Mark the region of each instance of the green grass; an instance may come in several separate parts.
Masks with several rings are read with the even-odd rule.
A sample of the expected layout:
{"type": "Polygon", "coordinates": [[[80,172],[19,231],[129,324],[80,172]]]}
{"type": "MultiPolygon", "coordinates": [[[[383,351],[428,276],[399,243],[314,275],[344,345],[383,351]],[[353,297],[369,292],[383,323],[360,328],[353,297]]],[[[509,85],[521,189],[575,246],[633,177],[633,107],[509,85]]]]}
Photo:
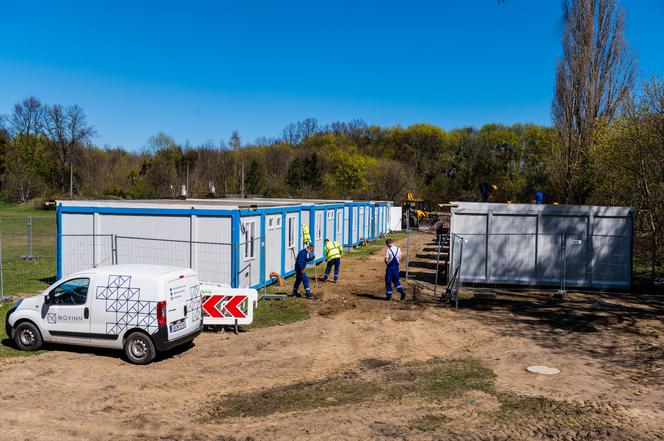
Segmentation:
{"type": "Polygon", "coordinates": [[[513,430],[519,434],[529,433],[532,428],[536,429],[533,435],[541,433],[555,435],[564,430],[588,430],[589,439],[605,439],[608,418],[615,418],[615,414],[607,413],[601,408],[535,396],[528,396],[497,390],[495,386],[496,374],[474,359],[434,359],[422,362],[400,363],[378,359],[365,359],[352,368],[321,378],[247,392],[237,393],[214,397],[201,405],[199,412],[202,422],[217,422],[239,417],[259,418],[281,413],[327,409],[348,405],[380,406],[384,403],[412,403],[432,413],[415,416],[403,426],[397,427],[406,431],[436,433],[444,432],[449,423],[458,423],[469,426],[470,433],[477,434],[477,429],[490,431],[494,428],[513,430]],[[467,399],[466,392],[481,391],[488,395],[473,394],[474,399],[467,399]],[[499,406],[480,406],[473,410],[476,404],[494,403],[499,406]],[[476,415],[469,419],[467,413],[470,409],[476,415]]]}
{"type": "Polygon", "coordinates": [[[46,288],[55,280],[56,265],[55,256],[56,238],[55,215],[52,211],[36,210],[26,205],[18,205],[0,201],[0,228],[2,252],[3,290],[6,295],[21,295],[37,293],[46,288]],[[27,225],[29,216],[32,216],[32,255],[37,256],[37,260],[24,260],[20,258],[28,254],[28,246],[27,225]]]}
{"type": "MultiPolygon", "coordinates": [[[[340,372],[318,380],[304,381],[249,393],[233,394],[211,400],[203,408],[204,420],[213,420],[244,416],[259,417],[282,412],[289,412],[331,407],[371,401],[381,402],[399,400],[405,397],[417,396],[433,403],[458,396],[468,390],[479,390],[493,393],[495,374],[475,360],[446,360],[437,358],[428,361],[397,365],[390,362],[377,363],[375,359],[367,360],[359,369],[340,372]]],[[[424,426],[431,427],[433,422],[419,422],[424,426]]]]}
{"type": "Polygon", "coordinates": [[[10,346],[9,338],[6,333],[4,325],[5,321],[5,317],[9,309],[13,306],[14,302],[8,302],[0,304],[0,358],[15,357],[22,356],[35,355],[42,352],[40,351],[28,352],[24,351],[20,351],[16,349],[12,346],[10,346]]]}
{"type": "Polygon", "coordinates": [[[288,324],[307,319],[310,317],[309,307],[306,300],[301,298],[294,298],[290,297],[284,300],[262,300],[258,302],[258,306],[254,311],[254,318],[253,323],[249,326],[252,328],[260,328],[272,326],[288,324]]]}
{"type": "Polygon", "coordinates": [[[0,232],[26,234],[28,217],[33,216],[33,234],[45,234],[56,235],[55,222],[55,215],[54,211],[37,210],[25,205],[18,205],[0,201],[0,232]]]}

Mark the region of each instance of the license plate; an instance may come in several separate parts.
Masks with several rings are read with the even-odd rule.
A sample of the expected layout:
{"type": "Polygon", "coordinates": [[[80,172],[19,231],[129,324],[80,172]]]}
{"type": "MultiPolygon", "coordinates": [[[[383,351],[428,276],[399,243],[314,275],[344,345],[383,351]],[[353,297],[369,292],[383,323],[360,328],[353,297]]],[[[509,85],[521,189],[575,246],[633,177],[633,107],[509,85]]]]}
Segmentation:
{"type": "Polygon", "coordinates": [[[185,328],[186,328],[186,323],[185,319],[181,319],[170,324],[170,332],[173,333],[181,330],[185,328]]]}

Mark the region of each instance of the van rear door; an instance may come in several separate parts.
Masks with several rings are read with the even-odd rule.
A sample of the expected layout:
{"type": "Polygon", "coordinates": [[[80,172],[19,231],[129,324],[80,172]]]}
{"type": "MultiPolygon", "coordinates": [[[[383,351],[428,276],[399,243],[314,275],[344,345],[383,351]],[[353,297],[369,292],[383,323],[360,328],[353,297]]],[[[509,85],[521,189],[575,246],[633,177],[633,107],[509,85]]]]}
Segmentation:
{"type": "Polygon", "coordinates": [[[201,302],[198,277],[193,273],[188,273],[166,281],[166,317],[169,341],[182,337],[201,328],[202,323],[201,302]]]}

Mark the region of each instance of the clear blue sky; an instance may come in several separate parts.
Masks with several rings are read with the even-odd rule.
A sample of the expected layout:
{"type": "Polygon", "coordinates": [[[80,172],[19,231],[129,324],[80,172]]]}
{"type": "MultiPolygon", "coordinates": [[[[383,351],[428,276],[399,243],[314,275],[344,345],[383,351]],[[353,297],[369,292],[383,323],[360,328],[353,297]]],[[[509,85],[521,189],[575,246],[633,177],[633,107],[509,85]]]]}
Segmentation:
{"type": "MultiPolygon", "coordinates": [[[[560,51],[561,16],[559,0],[498,0],[342,1],[329,2],[272,0],[220,1],[16,1],[4,0],[0,9],[0,114],[9,115],[14,103],[33,94],[47,103],[80,104],[100,134],[94,141],[99,145],[122,146],[131,150],[141,148],[150,136],[161,130],[172,135],[178,142],[196,144],[211,140],[228,139],[232,130],[237,129],[245,142],[260,136],[277,137],[288,123],[313,116],[323,123],[360,117],[371,124],[390,125],[426,122],[449,128],[495,122],[532,122],[549,125],[555,61],[560,51]]],[[[664,76],[664,0],[622,0],[628,14],[627,37],[639,56],[641,77],[664,76]]]]}

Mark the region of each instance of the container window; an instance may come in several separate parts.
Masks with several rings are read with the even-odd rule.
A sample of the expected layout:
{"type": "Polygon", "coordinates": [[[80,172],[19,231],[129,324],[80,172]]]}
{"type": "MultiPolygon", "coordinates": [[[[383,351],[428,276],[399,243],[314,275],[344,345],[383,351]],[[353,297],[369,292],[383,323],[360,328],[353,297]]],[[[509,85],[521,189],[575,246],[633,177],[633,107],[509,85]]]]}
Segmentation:
{"type": "Polygon", "coordinates": [[[244,223],[243,222],[244,230],[244,255],[245,259],[253,259],[255,256],[255,227],[256,221],[249,221],[244,223]]]}
{"type": "Polygon", "coordinates": [[[288,221],[288,248],[294,248],[295,246],[295,238],[296,234],[295,229],[295,218],[289,216],[288,221]]]}
{"type": "Polygon", "coordinates": [[[315,234],[315,238],[316,240],[320,240],[322,239],[323,223],[323,217],[322,213],[317,213],[316,216],[315,234]]]}

